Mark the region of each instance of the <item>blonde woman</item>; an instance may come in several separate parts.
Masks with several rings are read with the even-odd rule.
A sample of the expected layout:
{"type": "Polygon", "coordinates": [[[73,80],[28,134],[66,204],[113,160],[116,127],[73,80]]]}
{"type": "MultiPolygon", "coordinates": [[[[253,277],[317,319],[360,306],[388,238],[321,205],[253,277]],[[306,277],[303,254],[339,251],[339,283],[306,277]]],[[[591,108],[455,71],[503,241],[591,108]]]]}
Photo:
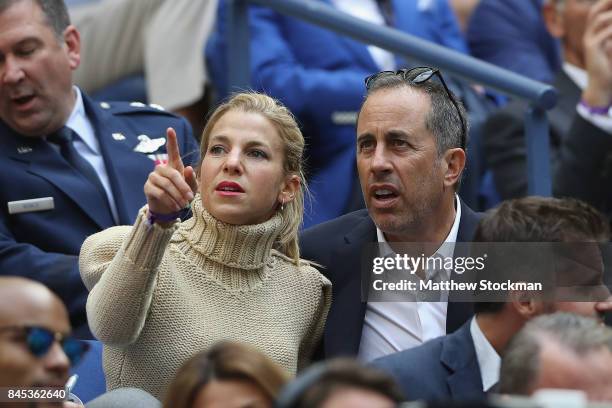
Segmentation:
{"type": "Polygon", "coordinates": [[[304,139],[291,113],[269,96],[244,92],[233,97],[213,113],[202,135],[200,164],[197,172],[191,167],[183,167],[174,132],[168,129],[168,165],[158,167],[150,175],[144,188],[148,203],[142,210],[133,226],[111,228],[88,238],[83,245],[80,257],[81,275],[90,292],[87,303],[87,314],[91,330],[104,344],[104,368],[109,389],[130,386],[144,389],[161,400],[175,372],[188,358],[222,340],[233,340],[251,344],[292,374],[307,362],[321,336],[331,297],[331,284],[316,269],[299,259],[297,235],[303,212],[304,192],[302,166],[304,139]],[[188,221],[178,222],[179,212],[190,202],[193,215],[188,221]]]}

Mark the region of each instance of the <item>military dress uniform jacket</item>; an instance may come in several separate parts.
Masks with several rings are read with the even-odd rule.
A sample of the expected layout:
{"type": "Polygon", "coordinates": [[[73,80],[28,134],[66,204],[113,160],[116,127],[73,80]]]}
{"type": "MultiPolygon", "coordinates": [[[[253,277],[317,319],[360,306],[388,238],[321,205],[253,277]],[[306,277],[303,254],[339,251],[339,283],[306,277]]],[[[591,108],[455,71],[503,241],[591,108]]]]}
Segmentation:
{"type": "Polygon", "coordinates": [[[143,190],[144,183],[157,162],[167,159],[164,142],[167,128],[172,126],[177,133],[180,150],[186,165],[198,163],[199,152],[189,124],[185,120],[165,111],[141,103],[95,102],[83,94],[85,110],[95,132],[109,179],[119,219],[113,219],[106,199],[94,185],[79,173],[44,138],[26,137],[16,133],[0,120],[0,274],[24,276],[44,283],[62,298],[69,310],[73,328],[85,327],[83,333],[87,333],[85,309],[87,294],[78,270],[78,256],[81,245],[87,236],[115,225],[132,225],[139,210],[146,202],[143,190]],[[21,204],[23,212],[9,214],[9,202],[49,197],[53,199],[53,208],[41,211],[30,211],[21,204]]]}

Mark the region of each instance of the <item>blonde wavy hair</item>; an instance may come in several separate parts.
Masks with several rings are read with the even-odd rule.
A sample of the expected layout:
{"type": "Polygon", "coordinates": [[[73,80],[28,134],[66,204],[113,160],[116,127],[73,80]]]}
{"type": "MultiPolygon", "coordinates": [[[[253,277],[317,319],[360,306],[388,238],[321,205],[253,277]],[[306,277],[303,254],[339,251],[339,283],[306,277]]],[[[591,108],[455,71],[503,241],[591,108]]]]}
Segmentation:
{"type": "Polygon", "coordinates": [[[200,148],[200,162],[198,166],[198,174],[201,167],[201,162],[204,158],[207,151],[212,130],[221,117],[229,111],[238,111],[248,113],[257,113],[264,117],[272,123],[278,132],[283,142],[284,156],[283,167],[286,176],[295,175],[300,178],[300,186],[293,200],[284,204],[284,210],[282,210],[282,228],[274,247],[288,257],[294,260],[295,264],[299,266],[299,257],[298,234],[299,228],[303,221],[304,205],[305,196],[308,192],[302,165],[305,141],[294,116],[286,107],[272,97],[257,92],[245,92],[232,95],[229,99],[216,108],[209,118],[202,134],[200,148]]]}

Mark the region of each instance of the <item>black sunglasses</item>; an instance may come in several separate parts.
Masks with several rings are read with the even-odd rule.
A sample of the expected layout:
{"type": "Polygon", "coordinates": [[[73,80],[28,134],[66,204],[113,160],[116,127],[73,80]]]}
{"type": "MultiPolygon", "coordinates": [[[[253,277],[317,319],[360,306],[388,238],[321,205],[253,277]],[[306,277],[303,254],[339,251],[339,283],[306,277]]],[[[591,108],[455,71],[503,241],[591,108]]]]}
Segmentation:
{"type": "Polygon", "coordinates": [[[465,150],[466,148],[466,135],[467,131],[465,122],[458,105],[455,99],[449,89],[442,75],[438,69],[429,67],[417,67],[409,69],[402,69],[395,71],[382,71],[371,75],[365,78],[365,87],[369,90],[375,81],[383,77],[394,76],[399,76],[404,80],[412,84],[417,85],[421,84],[431,79],[435,75],[437,75],[456,111],[461,122],[461,127],[462,131],[461,136],[461,148],[465,150]]]}
{"type": "Polygon", "coordinates": [[[43,357],[50,349],[55,341],[59,342],[64,352],[68,358],[72,367],[79,363],[82,358],[89,349],[90,345],[87,343],[76,339],[70,336],[66,336],[61,333],[51,331],[42,327],[32,326],[25,326],[23,327],[14,326],[0,328],[0,332],[9,331],[19,332],[24,338],[30,352],[37,357],[43,357]]]}

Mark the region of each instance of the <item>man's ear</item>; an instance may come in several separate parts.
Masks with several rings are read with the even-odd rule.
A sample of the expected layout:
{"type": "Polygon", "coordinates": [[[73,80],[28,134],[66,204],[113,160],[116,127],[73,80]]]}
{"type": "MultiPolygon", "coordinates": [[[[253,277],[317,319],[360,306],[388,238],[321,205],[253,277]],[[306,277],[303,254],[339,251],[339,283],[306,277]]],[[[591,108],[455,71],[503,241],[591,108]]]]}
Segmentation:
{"type": "Polygon", "coordinates": [[[284,185],[280,193],[279,192],[279,197],[278,201],[281,203],[286,204],[293,200],[295,198],[298,191],[301,185],[301,180],[299,176],[295,175],[290,175],[285,178],[284,185]]]}
{"type": "Polygon", "coordinates": [[[526,321],[542,313],[544,308],[543,306],[543,302],[534,297],[533,293],[518,290],[516,291],[510,291],[508,295],[509,301],[516,312],[522,319],[526,321]]]}
{"type": "Polygon", "coordinates": [[[444,185],[448,187],[455,186],[459,181],[462,173],[465,167],[466,159],[466,154],[464,150],[460,148],[453,148],[447,150],[444,154],[443,158],[444,164],[444,185]]]}
{"type": "Polygon", "coordinates": [[[558,38],[562,38],[565,34],[563,22],[563,16],[558,7],[557,1],[555,0],[553,1],[545,2],[542,9],[543,13],[543,17],[546,27],[548,31],[553,37],[558,38]]]}
{"type": "Polygon", "coordinates": [[[75,70],[80,64],[80,35],[78,31],[75,26],[69,25],[64,31],[63,36],[63,40],[66,47],[68,57],[71,70],[75,70]]]}

